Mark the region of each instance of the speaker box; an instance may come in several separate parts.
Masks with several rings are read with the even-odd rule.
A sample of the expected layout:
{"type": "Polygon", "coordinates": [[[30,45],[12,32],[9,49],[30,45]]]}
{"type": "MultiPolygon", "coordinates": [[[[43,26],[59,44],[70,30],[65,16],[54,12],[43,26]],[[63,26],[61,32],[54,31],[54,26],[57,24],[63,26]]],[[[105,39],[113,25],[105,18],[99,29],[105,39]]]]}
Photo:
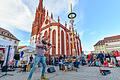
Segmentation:
{"type": "Polygon", "coordinates": [[[56,72],[55,68],[54,67],[50,67],[47,69],[48,73],[51,73],[56,72]]]}
{"type": "Polygon", "coordinates": [[[2,68],[2,72],[7,72],[7,70],[8,66],[3,66],[2,68]]]}

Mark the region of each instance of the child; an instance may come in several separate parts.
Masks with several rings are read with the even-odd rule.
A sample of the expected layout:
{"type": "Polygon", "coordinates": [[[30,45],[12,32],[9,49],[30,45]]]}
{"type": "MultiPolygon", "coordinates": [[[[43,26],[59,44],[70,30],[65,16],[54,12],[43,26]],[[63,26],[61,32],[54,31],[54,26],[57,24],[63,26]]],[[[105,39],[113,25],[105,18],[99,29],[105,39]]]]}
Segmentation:
{"type": "Polygon", "coordinates": [[[95,66],[100,67],[101,64],[99,59],[96,59],[95,64],[95,66]]]}
{"type": "Polygon", "coordinates": [[[103,66],[106,67],[108,67],[108,61],[106,60],[104,60],[103,66]]]}

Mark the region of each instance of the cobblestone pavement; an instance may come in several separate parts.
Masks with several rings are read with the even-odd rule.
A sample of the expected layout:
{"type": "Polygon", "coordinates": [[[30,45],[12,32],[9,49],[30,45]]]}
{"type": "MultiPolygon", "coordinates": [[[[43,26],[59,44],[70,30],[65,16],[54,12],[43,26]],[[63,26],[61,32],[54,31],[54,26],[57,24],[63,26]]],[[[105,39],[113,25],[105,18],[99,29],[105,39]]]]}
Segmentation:
{"type": "MultiPolygon", "coordinates": [[[[78,72],[72,71],[62,72],[64,71],[59,71],[57,67],[56,68],[57,71],[54,73],[47,73],[47,78],[48,76],[49,80],[68,80],[66,79],[73,80],[120,80],[120,68],[105,68],[111,70],[111,74],[110,74],[106,76],[102,76],[99,72],[99,68],[97,67],[90,67],[80,66],[80,69],[79,67],[78,72]]],[[[1,78],[0,79],[1,80],[26,80],[26,79],[28,76],[29,72],[19,72],[21,73],[13,72],[8,72],[8,74],[12,74],[15,76],[10,76],[8,75],[1,78]]],[[[35,73],[33,75],[32,80],[40,80],[40,74],[39,69],[36,69],[35,73]]],[[[0,72],[0,76],[4,74],[5,73],[0,72]]]]}

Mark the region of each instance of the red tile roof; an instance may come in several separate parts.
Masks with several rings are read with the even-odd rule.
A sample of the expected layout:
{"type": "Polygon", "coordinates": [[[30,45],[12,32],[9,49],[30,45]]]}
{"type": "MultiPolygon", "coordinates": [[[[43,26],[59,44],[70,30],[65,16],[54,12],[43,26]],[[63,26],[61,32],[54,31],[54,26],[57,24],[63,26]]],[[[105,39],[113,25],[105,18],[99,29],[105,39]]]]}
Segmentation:
{"type": "Polygon", "coordinates": [[[26,47],[28,46],[19,46],[18,49],[21,49],[26,47]]]}
{"type": "Polygon", "coordinates": [[[21,41],[17,39],[12,33],[7,30],[0,27],[0,35],[10,38],[15,40],[19,41],[21,41]]]}
{"type": "Polygon", "coordinates": [[[104,38],[104,40],[113,40],[120,39],[120,35],[115,35],[117,36],[113,36],[104,38]]]}
{"type": "Polygon", "coordinates": [[[103,40],[101,40],[97,42],[94,46],[100,45],[104,45],[105,43],[105,41],[103,40]]]}
{"type": "Polygon", "coordinates": [[[115,35],[117,36],[106,37],[102,40],[98,41],[94,46],[103,45],[107,42],[111,41],[110,42],[113,40],[117,40],[120,39],[120,35],[115,35]]]}

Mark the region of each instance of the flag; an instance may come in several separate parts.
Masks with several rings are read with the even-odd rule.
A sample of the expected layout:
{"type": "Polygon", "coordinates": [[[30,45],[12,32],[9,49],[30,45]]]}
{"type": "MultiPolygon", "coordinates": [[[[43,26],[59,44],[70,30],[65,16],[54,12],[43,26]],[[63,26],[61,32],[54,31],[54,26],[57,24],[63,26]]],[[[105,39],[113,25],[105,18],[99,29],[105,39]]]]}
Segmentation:
{"type": "Polygon", "coordinates": [[[14,49],[12,47],[10,50],[9,57],[9,61],[8,59],[9,63],[13,62],[14,58],[14,49]]]}
{"type": "Polygon", "coordinates": [[[20,60],[22,60],[24,53],[24,51],[21,51],[20,54],[20,60]]]}

